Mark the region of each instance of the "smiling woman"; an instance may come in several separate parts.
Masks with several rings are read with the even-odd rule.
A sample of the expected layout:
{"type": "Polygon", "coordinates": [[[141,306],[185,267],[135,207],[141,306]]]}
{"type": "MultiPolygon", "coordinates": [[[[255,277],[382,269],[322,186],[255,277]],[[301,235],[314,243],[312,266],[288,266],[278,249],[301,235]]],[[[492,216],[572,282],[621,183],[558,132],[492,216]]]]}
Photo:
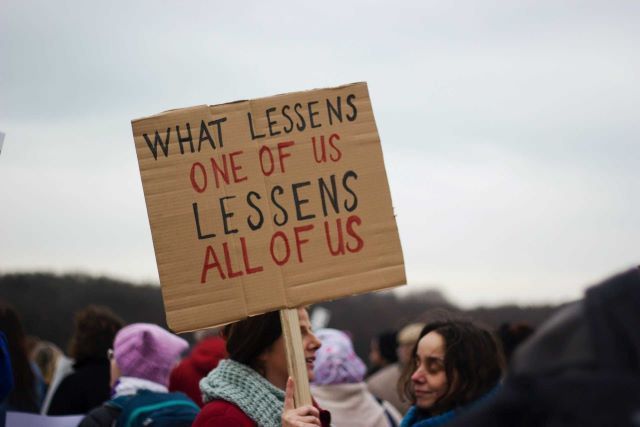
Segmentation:
{"type": "Polygon", "coordinates": [[[500,381],[504,366],[504,361],[501,349],[490,332],[466,321],[446,321],[431,323],[425,326],[414,348],[411,361],[406,367],[400,381],[401,390],[414,405],[406,415],[402,422],[402,427],[411,427],[434,426],[450,421],[467,408],[491,394],[500,381]]]}

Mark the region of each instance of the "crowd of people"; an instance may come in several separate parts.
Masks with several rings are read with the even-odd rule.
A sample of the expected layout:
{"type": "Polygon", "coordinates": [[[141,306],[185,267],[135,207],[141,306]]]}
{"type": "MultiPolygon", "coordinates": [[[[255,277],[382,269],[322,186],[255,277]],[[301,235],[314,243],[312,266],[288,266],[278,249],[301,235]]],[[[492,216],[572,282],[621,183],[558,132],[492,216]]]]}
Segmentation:
{"type": "Polygon", "coordinates": [[[313,426],[358,426],[381,427],[565,425],[574,426],[640,426],[640,269],[631,270],[590,289],[583,300],[567,305],[535,332],[525,324],[504,325],[493,331],[470,320],[447,314],[425,323],[411,323],[396,331],[384,331],[371,341],[368,365],[356,354],[349,331],[326,328],[313,331],[307,308],[298,309],[303,350],[312,397],[312,405],[294,405],[295,382],[289,374],[279,312],[271,312],[227,325],[221,331],[200,331],[191,350],[187,341],[155,324],[137,323],[127,325],[107,307],[89,306],[76,314],[73,333],[66,353],[53,344],[26,336],[18,314],[8,303],[0,303],[0,417],[8,412],[28,412],[51,416],[82,415],[79,426],[192,426],[196,427],[313,426]]]}

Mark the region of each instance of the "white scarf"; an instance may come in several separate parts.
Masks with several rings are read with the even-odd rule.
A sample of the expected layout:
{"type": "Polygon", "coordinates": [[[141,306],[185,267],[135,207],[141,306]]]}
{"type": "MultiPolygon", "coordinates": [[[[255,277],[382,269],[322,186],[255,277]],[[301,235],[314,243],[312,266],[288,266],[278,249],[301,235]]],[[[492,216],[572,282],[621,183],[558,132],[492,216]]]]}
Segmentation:
{"type": "Polygon", "coordinates": [[[141,390],[147,390],[160,393],[168,393],[168,389],[166,386],[144,379],[132,377],[120,377],[113,390],[112,394],[112,398],[129,395],[134,395],[141,390]]]}

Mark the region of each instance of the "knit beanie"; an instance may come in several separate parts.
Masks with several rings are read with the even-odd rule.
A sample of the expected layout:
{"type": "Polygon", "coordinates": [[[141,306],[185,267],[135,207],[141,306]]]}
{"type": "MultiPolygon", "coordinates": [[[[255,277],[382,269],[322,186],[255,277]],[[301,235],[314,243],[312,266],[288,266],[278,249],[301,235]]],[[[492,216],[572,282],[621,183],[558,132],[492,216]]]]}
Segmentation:
{"type": "Polygon", "coordinates": [[[316,358],[314,366],[314,379],[313,384],[319,385],[358,383],[362,382],[366,371],[366,366],[359,357],[355,354],[351,340],[346,334],[338,330],[329,328],[319,330],[315,334],[322,344],[316,353],[316,358]]]}
{"type": "Polygon", "coordinates": [[[118,332],[114,341],[114,358],[122,376],[139,378],[155,382],[167,386],[169,381],[170,372],[182,354],[188,347],[187,341],[154,324],[136,323],[125,327],[118,332]]]}
{"type": "Polygon", "coordinates": [[[420,337],[420,334],[425,325],[424,323],[411,323],[402,328],[398,333],[397,337],[398,345],[413,345],[417,342],[420,337]]]}

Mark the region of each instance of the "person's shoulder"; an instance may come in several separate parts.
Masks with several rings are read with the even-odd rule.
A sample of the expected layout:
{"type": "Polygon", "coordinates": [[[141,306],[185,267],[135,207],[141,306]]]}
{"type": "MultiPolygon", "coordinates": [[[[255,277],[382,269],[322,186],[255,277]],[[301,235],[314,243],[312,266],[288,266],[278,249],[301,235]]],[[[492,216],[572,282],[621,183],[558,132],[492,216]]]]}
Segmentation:
{"type": "Polygon", "coordinates": [[[84,413],[109,399],[109,369],[108,364],[98,364],[90,368],[86,368],[76,369],[71,373],[64,377],[57,386],[52,396],[48,411],[48,415],[67,415],[71,414],[84,413]]]}
{"type": "Polygon", "coordinates": [[[192,427],[208,427],[212,426],[229,427],[255,427],[256,423],[252,420],[237,406],[229,402],[222,400],[215,400],[208,403],[204,406],[194,422],[192,427]]]}
{"type": "Polygon", "coordinates": [[[112,426],[113,422],[118,416],[121,410],[116,407],[105,404],[91,410],[85,417],[81,422],[78,427],[108,427],[112,426]]]}
{"type": "Polygon", "coordinates": [[[55,389],[53,393],[47,413],[49,415],[66,415],[74,413],[75,405],[73,404],[84,399],[83,388],[83,383],[74,372],[62,379],[55,389]]]}

